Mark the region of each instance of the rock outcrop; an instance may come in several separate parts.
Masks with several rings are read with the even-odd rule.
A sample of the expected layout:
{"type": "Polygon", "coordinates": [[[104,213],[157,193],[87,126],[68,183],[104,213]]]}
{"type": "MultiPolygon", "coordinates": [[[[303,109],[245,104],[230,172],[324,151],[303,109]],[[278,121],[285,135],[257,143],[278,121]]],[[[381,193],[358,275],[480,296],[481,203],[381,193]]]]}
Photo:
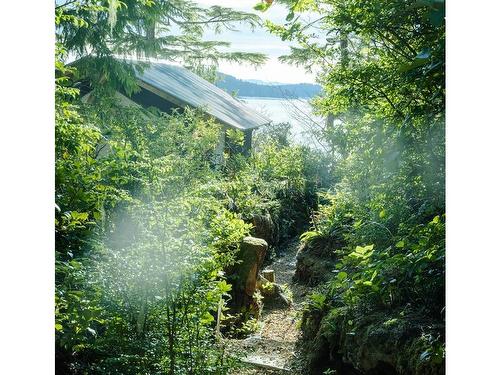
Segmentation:
{"type": "Polygon", "coordinates": [[[325,316],[319,311],[314,312],[310,311],[305,313],[302,327],[304,335],[302,343],[303,351],[306,357],[308,374],[321,374],[328,369],[335,370],[339,373],[349,375],[444,375],[444,361],[439,348],[444,336],[444,324],[424,317],[416,313],[407,313],[403,311],[363,313],[352,319],[347,319],[343,308],[331,309],[325,316]]]}
{"type": "Polygon", "coordinates": [[[335,269],[335,265],[337,261],[335,250],[339,249],[342,245],[340,242],[326,238],[317,238],[312,241],[308,241],[301,244],[297,254],[297,264],[294,277],[294,281],[300,282],[310,285],[315,285],[328,280],[332,276],[331,271],[335,269]]]}

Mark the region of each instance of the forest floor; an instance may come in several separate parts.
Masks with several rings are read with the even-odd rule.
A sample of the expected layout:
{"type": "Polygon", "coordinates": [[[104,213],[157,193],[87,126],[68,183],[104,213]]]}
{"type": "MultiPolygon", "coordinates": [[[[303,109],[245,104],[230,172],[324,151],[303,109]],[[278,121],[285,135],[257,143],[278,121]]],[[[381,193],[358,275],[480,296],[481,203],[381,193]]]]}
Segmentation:
{"type": "Polygon", "coordinates": [[[276,374],[280,373],[299,374],[298,355],[296,345],[300,333],[298,325],[303,301],[312,288],[294,283],[292,279],[296,268],[296,255],[300,241],[295,237],[276,251],[277,255],[265,268],[275,270],[276,283],[280,285],[292,295],[292,301],[289,306],[277,297],[270,301],[265,299],[257,331],[243,339],[229,339],[229,346],[240,353],[242,362],[248,364],[242,369],[238,369],[234,374],[242,375],[259,374],[276,374]],[[273,370],[268,367],[280,368],[283,370],[273,370]]]}

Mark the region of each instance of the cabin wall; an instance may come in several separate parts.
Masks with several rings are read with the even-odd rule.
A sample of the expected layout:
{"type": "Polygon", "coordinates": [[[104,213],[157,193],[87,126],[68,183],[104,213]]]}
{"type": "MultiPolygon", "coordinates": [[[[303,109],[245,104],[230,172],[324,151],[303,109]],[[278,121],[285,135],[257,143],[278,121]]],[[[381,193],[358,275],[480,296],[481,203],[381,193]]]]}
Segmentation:
{"type": "Polygon", "coordinates": [[[139,92],[132,94],[131,99],[145,108],[154,107],[165,113],[170,114],[175,110],[182,111],[182,107],[179,106],[164,99],[153,93],[148,90],[142,88],[139,92]]]}
{"type": "MultiPolygon", "coordinates": [[[[182,112],[183,108],[142,87],[139,92],[132,94],[130,98],[118,91],[114,94],[118,103],[127,107],[141,107],[145,108],[154,107],[163,112],[170,114],[174,111],[182,112]]],[[[244,140],[243,145],[239,144],[232,144],[227,137],[228,125],[221,124],[218,142],[212,159],[216,169],[224,166],[224,152],[237,153],[249,156],[251,152],[252,144],[252,137],[253,129],[245,130],[241,130],[244,134],[244,140]]],[[[82,97],[82,101],[89,104],[93,101],[91,91],[82,97]]],[[[103,155],[107,150],[103,148],[103,155]]]]}

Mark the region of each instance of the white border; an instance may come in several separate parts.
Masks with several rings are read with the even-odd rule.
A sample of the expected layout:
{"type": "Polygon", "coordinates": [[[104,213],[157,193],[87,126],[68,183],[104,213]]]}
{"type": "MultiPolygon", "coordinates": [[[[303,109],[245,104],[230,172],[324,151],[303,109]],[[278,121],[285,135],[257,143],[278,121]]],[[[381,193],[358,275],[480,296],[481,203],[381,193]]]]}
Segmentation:
{"type": "Polygon", "coordinates": [[[54,129],[54,6],[52,1],[13,1],[2,3],[0,28],[2,55],[1,61],[2,87],[0,91],[1,125],[0,145],[2,204],[0,215],[0,284],[1,288],[0,315],[0,374],[54,374],[54,317],[54,215],[54,129]]]}
{"type": "Polygon", "coordinates": [[[497,359],[500,318],[498,307],[500,279],[499,245],[500,222],[498,218],[500,213],[499,201],[500,141],[498,113],[500,107],[498,91],[499,87],[499,2],[487,1],[449,1],[447,7],[447,226],[447,373],[451,375],[460,374],[490,374],[499,373],[497,359]]]}

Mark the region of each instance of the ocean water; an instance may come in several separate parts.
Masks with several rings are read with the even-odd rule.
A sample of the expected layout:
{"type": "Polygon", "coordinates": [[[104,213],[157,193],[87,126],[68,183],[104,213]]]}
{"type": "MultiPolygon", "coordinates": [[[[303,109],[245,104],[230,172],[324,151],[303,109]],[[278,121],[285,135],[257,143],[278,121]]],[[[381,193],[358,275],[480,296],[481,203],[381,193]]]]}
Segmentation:
{"type": "Polygon", "coordinates": [[[294,142],[316,148],[322,148],[321,142],[316,134],[324,127],[325,121],[324,119],[312,113],[312,107],[306,99],[283,99],[255,97],[243,97],[239,99],[252,108],[268,118],[274,123],[290,122],[291,127],[292,138],[294,142]]]}

